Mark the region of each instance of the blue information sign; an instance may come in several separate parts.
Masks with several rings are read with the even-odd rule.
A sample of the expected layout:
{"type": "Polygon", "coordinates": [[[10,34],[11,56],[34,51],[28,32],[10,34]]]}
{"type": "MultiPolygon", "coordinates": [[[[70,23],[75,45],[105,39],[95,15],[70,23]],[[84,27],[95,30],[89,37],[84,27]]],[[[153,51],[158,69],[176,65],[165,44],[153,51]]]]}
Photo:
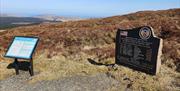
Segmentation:
{"type": "Polygon", "coordinates": [[[35,49],[39,39],[36,37],[26,37],[16,36],[9,47],[5,55],[5,57],[16,58],[27,59],[31,59],[32,57],[32,55],[35,49]]]}

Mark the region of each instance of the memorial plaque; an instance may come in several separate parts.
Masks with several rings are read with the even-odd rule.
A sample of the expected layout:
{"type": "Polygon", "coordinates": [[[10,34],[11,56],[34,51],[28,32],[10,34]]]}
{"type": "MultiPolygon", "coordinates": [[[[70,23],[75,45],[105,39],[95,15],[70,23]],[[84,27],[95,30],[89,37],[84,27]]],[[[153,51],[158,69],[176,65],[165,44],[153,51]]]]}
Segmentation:
{"type": "Polygon", "coordinates": [[[131,68],[145,72],[151,74],[156,75],[154,74],[158,73],[160,68],[161,62],[160,58],[162,53],[161,54],[162,46],[162,39],[158,38],[154,36],[154,33],[152,28],[148,26],[143,26],[145,27],[141,27],[127,30],[123,30],[119,29],[117,32],[116,39],[116,64],[119,64],[127,66],[131,68]]]}
{"type": "Polygon", "coordinates": [[[23,37],[17,36],[16,38],[15,36],[11,44],[8,49],[8,50],[5,55],[5,57],[16,58],[27,59],[31,59],[32,57],[32,55],[34,51],[39,39],[36,37],[23,37]]]}

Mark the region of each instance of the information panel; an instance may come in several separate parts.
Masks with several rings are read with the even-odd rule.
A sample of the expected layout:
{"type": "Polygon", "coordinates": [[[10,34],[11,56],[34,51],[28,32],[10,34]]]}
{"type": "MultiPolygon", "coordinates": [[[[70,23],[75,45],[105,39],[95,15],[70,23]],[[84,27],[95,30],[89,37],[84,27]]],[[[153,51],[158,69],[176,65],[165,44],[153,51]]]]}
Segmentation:
{"type": "Polygon", "coordinates": [[[143,71],[147,73],[154,74],[156,74],[159,70],[161,62],[160,59],[162,47],[162,40],[156,37],[154,37],[154,33],[151,27],[145,26],[143,27],[142,27],[126,30],[118,30],[116,38],[116,62],[117,64],[121,64],[132,68],[135,69],[143,71]]]}
{"type": "Polygon", "coordinates": [[[35,49],[39,39],[36,37],[24,37],[16,36],[18,37],[14,37],[14,39],[9,47],[9,48],[6,53],[5,56],[6,57],[15,58],[30,59],[32,58],[32,55],[35,49]]]}

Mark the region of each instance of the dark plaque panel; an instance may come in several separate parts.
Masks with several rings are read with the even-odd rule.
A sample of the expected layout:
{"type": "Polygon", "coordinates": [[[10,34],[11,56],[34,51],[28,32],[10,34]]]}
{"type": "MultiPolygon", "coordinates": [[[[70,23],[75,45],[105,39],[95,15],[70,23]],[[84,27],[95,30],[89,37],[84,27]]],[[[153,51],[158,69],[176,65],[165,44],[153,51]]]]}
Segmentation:
{"type": "Polygon", "coordinates": [[[127,66],[131,68],[145,72],[150,74],[154,74],[158,73],[160,66],[161,62],[160,60],[162,45],[162,40],[156,37],[154,37],[154,33],[151,27],[147,26],[143,26],[145,27],[141,27],[127,30],[123,30],[119,29],[117,32],[116,39],[116,64],[119,64],[127,66]]]}

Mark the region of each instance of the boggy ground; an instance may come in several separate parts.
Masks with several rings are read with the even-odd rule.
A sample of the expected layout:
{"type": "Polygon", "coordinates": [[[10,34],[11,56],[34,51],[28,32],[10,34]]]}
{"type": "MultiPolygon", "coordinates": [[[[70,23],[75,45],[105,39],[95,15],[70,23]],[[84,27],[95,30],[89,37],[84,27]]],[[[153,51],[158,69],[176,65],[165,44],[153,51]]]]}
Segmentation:
{"type": "MultiPolygon", "coordinates": [[[[9,82],[9,79],[17,79],[16,77],[12,78],[14,74],[14,69],[7,69],[8,64],[12,62],[12,59],[4,58],[3,56],[10,42],[14,36],[36,36],[40,38],[40,42],[38,46],[37,50],[34,56],[34,67],[36,75],[30,78],[27,76],[25,83],[29,85],[33,85],[37,90],[35,84],[46,84],[46,81],[50,82],[56,81],[65,82],[62,80],[66,78],[69,79],[79,77],[83,77],[87,78],[97,77],[101,74],[105,75],[105,79],[109,79],[111,80],[108,85],[110,88],[105,90],[115,91],[122,90],[127,90],[158,91],[156,90],[165,91],[176,91],[180,90],[180,40],[180,13],[180,9],[172,9],[174,10],[154,11],[149,11],[139,12],[127,15],[120,16],[116,16],[102,19],[92,19],[88,20],[76,21],[53,24],[48,24],[46,23],[32,26],[20,27],[9,29],[0,33],[0,76],[1,82],[0,86],[4,82],[9,82]],[[137,71],[128,68],[120,65],[116,65],[112,67],[111,65],[107,66],[106,65],[114,63],[115,52],[115,38],[116,32],[118,28],[125,29],[137,27],[146,25],[151,26],[154,28],[155,35],[163,39],[163,47],[162,64],[160,73],[155,76],[153,76],[137,71]]],[[[2,85],[0,89],[5,89],[7,85],[2,85]]],[[[76,88],[82,88],[79,90],[85,90],[80,86],[75,87],[76,88]]],[[[84,89],[88,91],[93,89],[93,88],[84,89]]],[[[96,83],[104,87],[102,83],[96,83]]],[[[28,71],[22,74],[28,74],[28,71]]],[[[84,86],[88,88],[87,84],[82,86],[84,86]]],[[[77,80],[72,80],[72,83],[77,80]]],[[[92,82],[85,82],[90,84],[92,82]]],[[[101,91],[106,89],[100,89],[101,91]]]]}

